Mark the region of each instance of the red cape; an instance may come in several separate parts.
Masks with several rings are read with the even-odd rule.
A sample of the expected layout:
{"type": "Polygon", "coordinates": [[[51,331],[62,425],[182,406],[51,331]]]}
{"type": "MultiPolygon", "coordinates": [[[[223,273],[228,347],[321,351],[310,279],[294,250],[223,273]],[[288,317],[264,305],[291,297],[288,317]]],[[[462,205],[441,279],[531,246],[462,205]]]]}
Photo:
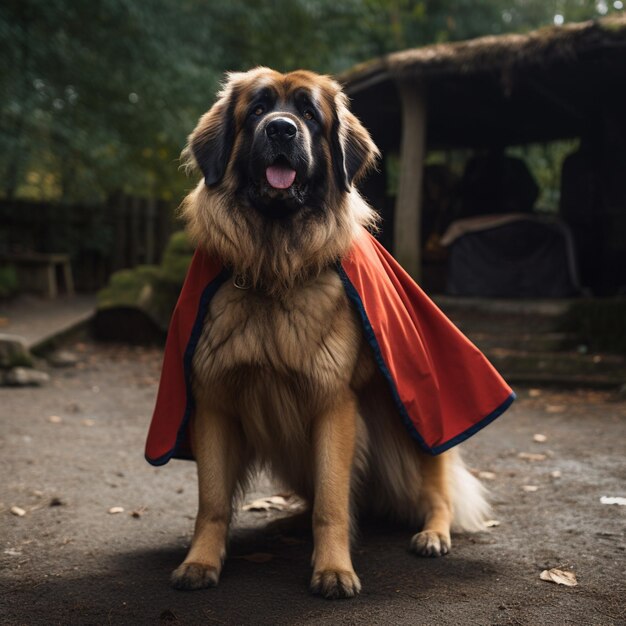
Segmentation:
{"type": "MultiPolygon", "coordinates": [[[[515,398],[515,394],[484,356],[448,319],[424,293],[388,252],[366,231],[336,268],[348,295],[359,314],[365,336],[373,350],[378,367],[387,380],[399,414],[410,433],[426,452],[438,454],[465,440],[504,412],[515,398]]],[[[192,458],[187,427],[194,408],[190,379],[193,354],[198,341],[209,302],[220,286],[230,276],[218,260],[197,249],[191,264],[170,324],[156,404],[146,444],[146,459],[153,465],[163,465],[173,458],[192,458]]]]}

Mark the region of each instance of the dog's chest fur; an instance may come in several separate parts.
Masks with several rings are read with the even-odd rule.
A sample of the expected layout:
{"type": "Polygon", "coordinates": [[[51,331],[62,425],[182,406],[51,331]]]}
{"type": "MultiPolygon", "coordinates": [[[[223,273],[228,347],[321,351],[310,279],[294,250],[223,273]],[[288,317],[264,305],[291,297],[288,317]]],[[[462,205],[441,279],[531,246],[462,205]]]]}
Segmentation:
{"type": "Polygon", "coordinates": [[[299,436],[310,418],[332,404],[334,394],[352,380],[362,341],[360,326],[346,296],[338,274],[334,271],[328,271],[309,283],[292,290],[279,300],[253,290],[239,290],[230,282],[225,283],[218,291],[211,302],[193,361],[195,392],[203,394],[203,401],[214,410],[230,414],[239,419],[250,438],[263,438],[277,432],[299,436]]]}

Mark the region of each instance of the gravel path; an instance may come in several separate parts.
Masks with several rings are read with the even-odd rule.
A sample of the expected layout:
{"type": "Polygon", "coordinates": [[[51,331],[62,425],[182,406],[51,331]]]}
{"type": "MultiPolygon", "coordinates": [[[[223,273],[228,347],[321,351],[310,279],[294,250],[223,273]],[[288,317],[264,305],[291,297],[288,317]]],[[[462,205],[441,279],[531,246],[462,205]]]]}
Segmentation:
{"type": "MultiPolygon", "coordinates": [[[[0,487],[0,623],[5,624],[499,624],[626,624],[626,506],[600,504],[601,496],[626,496],[626,401],[606,392],[518,389],[520,398],[509,412],[465,445],[467,459],[490,488],[498,526],[473,535],[455,536],[452,554],[442,559],[418,559],[406,551],[411,530],[366,524],[354,550],[355,567],[363,583],[363,594],[354,601],[330,602],[311,596],[307,590],[311,546],[310,534],[292,529],[266,531],[263,527],[277,514],[241,512],[219,588],[181,593],[168,588],[169,573],[182,559],[191,536],[196,505],[195,466],[178,460],[162,468],[151,468],[143,459],[143,443],[156,391],[161,355],[158,350],[79,344],[71,348],[81,357],[77,367],[53,370],[47,387],[32,389],[0,389],[0,448],[3,454],[0,487]],[[540,571],[556,567],[575,572],[579,585],[571,588],[539,580],[540,571]],[[546,435],[545,443],[532,441],[535,434],[546,435]],[[25,511],[23,517],[10,513],[13,506],[25,511]],[[521,459],[519,453],[546,455],[521,459]],[[123,507],[123,512],[110,514],[112,507],[123,507]]],[[[277,492],[266,479],[246,499],[277,492]]]]}

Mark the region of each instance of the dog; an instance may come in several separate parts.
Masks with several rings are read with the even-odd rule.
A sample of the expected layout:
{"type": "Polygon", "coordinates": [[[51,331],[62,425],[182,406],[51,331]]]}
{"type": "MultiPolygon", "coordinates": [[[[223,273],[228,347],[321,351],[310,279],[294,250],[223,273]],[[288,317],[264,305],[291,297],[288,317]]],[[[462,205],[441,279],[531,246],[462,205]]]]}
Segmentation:
{"type": "Polygon", "coordinates": [[[358,595],[362,586],[351,562],[350,543],[356,513],[366,511],[403,521],[417,529],[409,544],[416,555],[435,557],[449,553],[451,529],[469,531],[481,529],[489,510],[481,484],[467,471],[456,449],[434,456],[423,451],[407,433],[358,315],[337,270],[337,262],[346,256],[363,229],[375,230],[378,216],[359,194],[356,186],[375,165],[380,154],[366,129],[350,111],[347,97],[333,79],[303,70],[282,74],[261,66],[246,73],[229,73],[216,102],[197,124],[182,155],[190,168],[200,170],[203,179],[182,203],[182,213],[193,241],[206,253],[220,259],[232,278],[221,283],[208,305],[191,363],[191,381],[195,410],[188,426],[198,470],[199,508],[191,547],[185,560],[172,574],[171,583],[177,589],[197,589],[217,585],[225,556],[233,503],[257,467],[266,467],[287,487],[312,504],[313,551],[311,590],[327,598],[349,598],[358,595]]]}

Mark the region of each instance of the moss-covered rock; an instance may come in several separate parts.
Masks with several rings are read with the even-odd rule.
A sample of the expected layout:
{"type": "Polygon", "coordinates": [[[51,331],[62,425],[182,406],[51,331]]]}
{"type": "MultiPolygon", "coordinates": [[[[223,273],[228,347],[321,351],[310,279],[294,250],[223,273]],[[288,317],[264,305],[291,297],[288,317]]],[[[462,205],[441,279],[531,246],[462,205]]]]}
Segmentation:
{"type": "Polygon", "coordinates": [[[172,234],[165,251],[162,262],[159,266],[145,265],[119,271],[112,275],[108,285],[98,293],[98,306],[95,323],[95,332],[98,337],[104,339],[135,340],[139,343],[146,343],[152,339],[159,340],[165,333],[192,257],[194,249],[183,230],[172,234]]]}
{"type": "Polygon", "coordinates": [[[194,251],[195,250],[184,231],[178,231],[172,235],[164,252],[161,267],[164,277],[168,280],[182,285],[194,251]]]}
{"type": "Polygon", "coordinates": [[[0,333],[0,369],[5,368],[12,368],[20,366],[25,367],[32,367],[33,363],[33,359],[25,343],[21,338],[11,335],[0,333]]]}

